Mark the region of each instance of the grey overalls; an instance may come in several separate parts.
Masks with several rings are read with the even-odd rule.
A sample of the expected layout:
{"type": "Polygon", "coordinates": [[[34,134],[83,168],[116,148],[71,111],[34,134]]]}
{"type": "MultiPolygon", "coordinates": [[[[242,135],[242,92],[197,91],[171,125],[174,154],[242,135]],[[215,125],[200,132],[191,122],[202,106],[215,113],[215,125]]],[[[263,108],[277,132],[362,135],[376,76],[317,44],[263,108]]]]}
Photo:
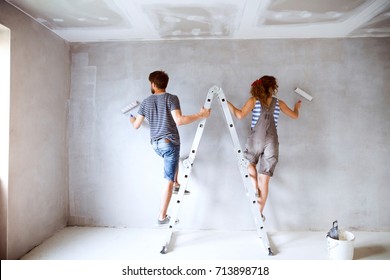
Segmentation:
{"type": "Polygon", "coordinates": [[[259,162],[258,173],[272,176],[278,160],[279,152],[279,146],[277,130],[274,119],[274,111],[277,100],[274,96],[269,107],[262,106],[260,115],[255,127],[251,129],[251,133],[247,140],[246,147],[244,154],[251,164],[257,165],[259,162]]]}

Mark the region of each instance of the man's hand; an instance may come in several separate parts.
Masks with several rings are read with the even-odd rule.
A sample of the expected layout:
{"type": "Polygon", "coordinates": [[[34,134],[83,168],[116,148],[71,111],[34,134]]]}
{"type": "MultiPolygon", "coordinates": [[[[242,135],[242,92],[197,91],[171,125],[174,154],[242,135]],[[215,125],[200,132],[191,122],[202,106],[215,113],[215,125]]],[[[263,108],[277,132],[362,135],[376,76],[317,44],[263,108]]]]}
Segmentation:
{"type": "Polygon", "coordinates": [[[203,107],[202,107],[199,113],[199,115],[203,118],[208,118],[210,116],[211,110],[212,109],[206,109],[203,107]]]}

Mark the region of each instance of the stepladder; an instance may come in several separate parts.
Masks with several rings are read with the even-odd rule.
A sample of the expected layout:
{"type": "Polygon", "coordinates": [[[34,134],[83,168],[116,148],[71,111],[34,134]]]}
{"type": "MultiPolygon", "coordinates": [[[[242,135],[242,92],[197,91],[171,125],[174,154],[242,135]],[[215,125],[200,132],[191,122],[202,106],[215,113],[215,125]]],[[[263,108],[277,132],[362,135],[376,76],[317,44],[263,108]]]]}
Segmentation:
{"type": "MultiPolygon", "coordinates": [[[[203,108],[210,109],[213,101],[216,98],[221,106],[232,141],[234,152],[236,156],[239,169],[243,183],[245,193],[248,198],[249,204],[256,228],[258,237],[262,240],[265,250],[270,256],[273,255],[267,233],[262,216],[259,210],[259,205],[257,202],[256,192],[252,185],[251,179],[248,172],[248,168],[249,162],[244,156],[236,129],[229,109],[225,95],[222,88],[214,86],[209,89],[203,108]]],[[[165,254],[171,249],[171,241],[178,218],[180,209],[190,177],[191,172],[194,167],[199,145],[206,125],[207,119],[204,119],[199,122],[194,138],[188,158],[183,161],[184,171],[183,182],[179,190],[178,194],[172,197],[171,202],[173,204],[170,222],[166,233],[165,240],[160,253],[165,254]]]]}

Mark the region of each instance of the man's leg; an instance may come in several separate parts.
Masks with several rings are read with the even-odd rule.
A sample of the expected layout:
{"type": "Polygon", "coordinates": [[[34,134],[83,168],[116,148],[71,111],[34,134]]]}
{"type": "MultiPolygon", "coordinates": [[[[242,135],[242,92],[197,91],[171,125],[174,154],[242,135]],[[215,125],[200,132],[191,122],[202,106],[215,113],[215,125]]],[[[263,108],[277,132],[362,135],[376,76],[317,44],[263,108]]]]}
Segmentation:
{"type": "Polygon", "coordinates": [[[174,183],[177,177],[178,168],[180,151],[180,146],[176,145],[172,145],[170,142],[166,142],[162,146],[165,147],[160,149],[163,151],[162,155],[164,159],[164,177],[166,181],[161,201],[161,209],[159,217],[159,220],[163,220],[167,215],[168,208],[169,206],[173,191],[174,183]]]}
{"type": "Polygon", "coordinates": [[[159,220],[163,220],[167,215],[167,212],[172,195],[174,181],[166,180],[166,182],[165,189],[164,189],[161,201],[161,210],[159,218],[159,220]]]}
{"type": "Polygon", "coordinates": [[[178,183],[178,178],[179,164],[178,165],[177,170],[176,170],[174,182],[173,186],[175,187],[179,187],[180,185],[179,181],[178,183]]]}

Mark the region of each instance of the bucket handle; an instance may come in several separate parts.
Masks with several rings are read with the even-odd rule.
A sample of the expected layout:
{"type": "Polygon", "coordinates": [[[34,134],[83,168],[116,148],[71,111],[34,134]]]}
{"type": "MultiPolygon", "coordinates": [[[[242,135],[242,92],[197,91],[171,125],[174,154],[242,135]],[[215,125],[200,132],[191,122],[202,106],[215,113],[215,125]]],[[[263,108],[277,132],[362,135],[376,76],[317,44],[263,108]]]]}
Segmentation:
{"type": "Polygon", "coordinates": [[[337,237],[336,239],[338,239],[338,232],[337,234],[338,230],[338,222],[336,219],[333,223],[333,227],[331,229],[327,234],[326,237],[330,237],[332,238],[335,236],[331,236],[331,231],[336,231],[337,237]]]}

